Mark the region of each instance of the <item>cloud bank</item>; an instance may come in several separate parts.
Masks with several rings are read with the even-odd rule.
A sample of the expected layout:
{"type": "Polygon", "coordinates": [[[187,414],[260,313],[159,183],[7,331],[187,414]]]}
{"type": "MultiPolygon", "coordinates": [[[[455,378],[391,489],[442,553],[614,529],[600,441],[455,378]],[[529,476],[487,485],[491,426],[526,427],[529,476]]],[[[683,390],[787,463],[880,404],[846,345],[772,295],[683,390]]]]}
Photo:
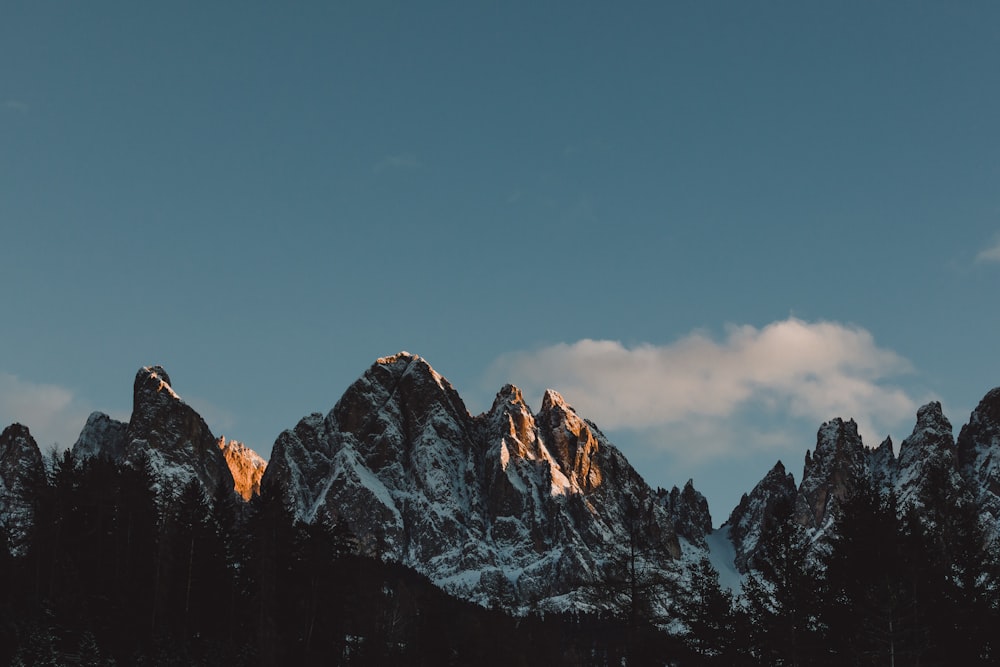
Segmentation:
{"type": "Polygon", "coordinates": [[[1000,234],[994,240],[993,244],[978,253],[976,257],[976,262],[1000,262],[1000,234]]]}
{"type": "Polygon", "coordinates": [[[556,388],[584,416],[594,420],[602,429],[639,431],[645,441],[692,460],[705,460],[742,451],[812,445],[795,441],[786,427],[790,421],[809,422],[813,433],[822,422],[838,416],[856,419],[868,445],[876,445],[890,427],[903,423],[914,416],[918,401],[887,380],[912,371],[912,364],[891,350],[877,346],[872,335],[862,328],[831,322],[808,322],[791,318],[758,329],[752,326],[729,326],[721,339],[699,330],[666,345],[642,344],[630,347],[616,341],[587,339],[503,356],[489,370],[492,378],[514,382],[530,396],[538,396],[545,387],[556,388]]]}
{"type": "Polygon", "coordinates": [[[71,390],[57,385],[32,383],[10,374],[0,372],[0,429],[17,422],[27,426],[44,454],[53,444],[62,449],[73,446],[90,412],[75,396],[71,390]]]}

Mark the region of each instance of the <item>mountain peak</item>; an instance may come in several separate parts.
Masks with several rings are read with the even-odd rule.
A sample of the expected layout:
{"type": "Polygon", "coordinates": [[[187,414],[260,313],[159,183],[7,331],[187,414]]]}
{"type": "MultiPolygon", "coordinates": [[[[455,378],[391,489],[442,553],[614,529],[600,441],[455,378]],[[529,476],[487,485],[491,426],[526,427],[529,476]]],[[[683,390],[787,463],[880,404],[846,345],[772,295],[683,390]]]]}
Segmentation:
{"type": "Polygon", "coordinates": [[[123,460],[132,465],[145,456],[157,475],[158,490],[178,491],[189,480],[196,477],[210,495],[221,484],[227,487],[233,487],[233,478],[222,452],[217,445],[217,440],[201,416],[181,399],[171,386],[170,378],[161,365],[141,367],[135,377],[132,414],[124,435],[123,460]]]}
{"type": "Polygon", "coordinates": [[[501,403],[512,404],[524,404],[524,401],[522,391],[515,385],[508,383],[503,386],[497,394],[494,400],[494,407],[501,403]]]}
{"type": "Polygon", "coordinates": [[[413,362],[422,359],[417,355],[412,354],[404,350],[392,355],[378,358],[375,362],[375,365],[380,366],[395,366],[399,365],[406,366],[413,362]]]}
{"type": "Polygon", "coordinates": [[[42,456],[35,441],[27,427],[19,423],[14,423],[4,429],[0,436],[0,518],[4,523],[9,535],[11,549],[19,554],[34,516],[34,503],[32,499],[32,481],[41,477],[44,469],[42,456]]]}
{"type": "Polygon", "coordinates": [[[0,438],[5,442],[25,442],[29,440],[33,440],[28,427],[20,423],[16,422],[6,427],[0,435],[0,438]]]}
{"type": "Polygon", "coordinates": [[[125,452],[125,438],[128,424],[113,419],[105,413],[94,411],[88,418],[72,450],[78,460],[102,456],[115,461],[121,460],[125,452]]]}
{"type": "Polygon", "coordinates": [[[987,393],[970,415],[968,423],[961,428],[956,444],[960,467],[966,478],[973,481],[972,487],[978,490],[977,495],[982,512],[992,517],[992,521],[988,531],[994,539],[1000,538],[1000,386],[987,393]]]}
{"type": "Polygon", "coordinates": [[[138,396],[140,392],[162,394],[170,397],[174,399],[180,400],[180,396],[173,390],[169,376],[163,367],[159,365],[141,367],[136,375],[134,386],[135,395],[138,396]]]}
{"type": "Polygon", "coordinates": [[[571,409],[566,402],[560,393],[552,389],[546,389],[543,397],[541,409],[542,412],[547,412],[555,408],[560,407],[566,409],[571,409]]]}
{"type": "Polygon", "coordinates": [[[940,401],[932,401],[918,408],[916,429],[925,429],[937,431],[946,431],[950,433],[952,430],[952,426],[949,420],[944,415],[940,401]]]}

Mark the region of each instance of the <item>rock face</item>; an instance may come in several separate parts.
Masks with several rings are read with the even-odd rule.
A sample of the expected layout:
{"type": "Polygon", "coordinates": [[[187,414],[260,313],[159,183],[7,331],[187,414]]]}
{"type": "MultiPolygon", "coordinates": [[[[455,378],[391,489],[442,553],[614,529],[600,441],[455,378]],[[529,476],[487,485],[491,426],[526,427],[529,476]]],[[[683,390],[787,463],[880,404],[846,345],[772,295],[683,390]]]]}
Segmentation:
{"type": "Polygon", "coordinates": [[[367,551],[411,565],[454,594],[486,604],[496,602],[512,608],[588,606],[587,588],[604,577],[604,570],[623,557],[631,539],[655,566],[665,569],[682,551],[682,542],[701,543],[710,524],[705,501],[690,484],[663,503],[594,425],[581,418],[556,391],[546,392],[539,412],[533,415],[516,386],[501,388],[488,412],[473,418],[451,385],[418,356],[402,353],[379,360],[345,393],[327,416],[312,414],[278,437],[262,485],[278,485],[301,520],[344,518],[367,551]]]}
{"type": "Polygon", "coordinates": [[[115,420],[103,413],[95,412],[90,415],[73,449],[78,460],[101,456],[114,461],[133,465],[149,463],[160,492],[176,494],[193,479],[198,480],[209,497],[222,485],[232,489],[246,500],[257,493],[266,463],[260,456],[238,441],[215,437],[201,416],[174,391],[166,371],[160,366],[142,367],[136,374],[133,392],[133,409],[130,421],[126,423],[115,420]]]}
{"type": "Polygon", "coordinates": [[[913,432],[901,443],[898,457],[894,456],[891,439],[887,439],[874,449],[864,447],[854,420],[835,419],[823,424],[818,431],[815,450],[806,454],[802,483],[795,489],[792,477],[776,466],[730,516],[730,535],[737,555],[736,566],[742,573],[751,567],[759,539],[774,513],[766,505],[770,499],[792,496],[794,500],[794,520],[804,527],[818,553],[828,547],[838,504],[851,496],[861,484],[871,485],[883,493],[895,492],[900,513],[913,509],[922,520],[929,522],[939,512],[925,503],[957,502],[963,504],[978,501],[984,515],[984,523],[994,536],[999,534],[1000,500],[997,468],[995,463],[1000,445],[1000,390],[993,390],[982,401],[964,428],[957,447],[952,435],[952,425],[944,415],[939,402],[931,402],[919,408],[913,432]],[[974,500],[967,489],[973,489],[974,500]]]}
{"type": "Polygon", "coordinates": [[[32,485],[43,479],[44,472],[42,456],[36,443],[27,427],[16,423],[7,427],[0,435],[0,517],[7,534],[8,543],[12,553],[16,554],[20,553],[28,530],[33,520],[32,485]]]}
{"type": "Polygon", "coordinates": [[[802,482],[799,487],[796,503],[796,519],[803,525],[814,530],[822,530],[832,522],[834,510],[839,502],[852,495],[860,480],[869,476],[865,448],[859,435],[856,424],[852,419],[846,422],[838,418],[822,424],[818,431],[815,451],[806,453],[802,482]]]}
{"type": "Polygon", "coordinates": [[[668,494],[661,489],[657,492],[669,515],[674,517],[674,528],[678,535],[685,538],[690,543],[707,549],[705,539],[713,530],[712,521],[707,500],[704,496],[694,488],[693,480],[689,479],[681,491],[675,486],[668,494]]]}
{"type": "Polygon", "coordinates": [[[961,485],[957,464],[957,454],[952,433],[952,425],[944,415],[939,402],[932,402],[920,408],[917,415],[917,422],[911,435],[901,443],[897,464],[897,477],[895,483],[900,508],[913,506],[919,511],[922,507],[922,490],[935,478],[941,476],[955,489],[961,485]]]}
{"type": "Polygon", "coordinates": [[[740,502],[730,515],[724,527],[729,526],[729,536],[735,548],[735,566],[741,572],[746,572],[753,564],[753,556],[762,537],[770,529],[779,505],[794,503],[797,491],[792,474],[786,472],[783,463],[779,460],[749,494],[744,494],[740,502]]]}
{"type": "Polygon", "coordinates": [[[197,479],[210,496],[220,484],[234,489],[233,477],[215,438],[202,418],[175,393],[165,370],[159,366],[141,368],[135,377],[132,414],[125,436],[124,459],[127,463],[136,464],[146,457],[162,490],[175,495],[192,479],[197,479]]]}
{"type": "Polygon", "coordinates": [[[105,457],[113,461],[121,461],[125,454],[126,432],[129,424],[115,420],[102,412],[93,412],[89,417],[80,435],[72,448],[74,454],[80,461],[88,458],[105,457]]]}
{"type": "Polygon", "coordinates": [[[987,393],[970,415],[969,421],[960,431],[956,446],[959,469],[976,499],[983,523],[994,542],[1000,539],[1000,386],[987,393]]]}
{"type": "Polygon", "coordinates": [[[260,482],[267,465],[266,461],[255,452],[242,443],[235,440],[228,440],[224,437],[220,437],[216,443],[222,452],[229,469],[234,479],[235,490],[245,501],[260,493],[260,482]]]}

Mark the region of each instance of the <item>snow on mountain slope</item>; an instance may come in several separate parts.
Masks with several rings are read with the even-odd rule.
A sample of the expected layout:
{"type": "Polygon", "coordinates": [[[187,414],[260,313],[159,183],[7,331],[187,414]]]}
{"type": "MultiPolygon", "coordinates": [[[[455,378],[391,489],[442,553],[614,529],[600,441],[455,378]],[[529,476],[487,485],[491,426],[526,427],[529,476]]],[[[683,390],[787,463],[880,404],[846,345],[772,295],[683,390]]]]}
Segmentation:
{"type": "Polygon", "coordinates": [[[731,526],[727,524],[708,534],[705,538],[708,549],[708,559],[719,576],[719,582],[721,586],[735,593],[740,591],[742,587],[744,576],[736,566],[736,560],[737,556],[733,541],[730,534],[731,526]]]}
{"type": "Polygon", "coordinates": [[[197,479],[209,496],[221,485],[232,488],[246,499],[257,490],[266,462],[242,443],[215,438],[200,415],[175,392],[165,370],[161,366],[142,367],[136,374],[133,391],[133,409],[130,421],[126,424],[99,412],[91,413],[72,450],[79,461],[98,456],[133,465],[149,463],[158,490],[169,495],[177,494],[189,481],[197,479]]]}
{"type": "Polygon", "coordinates": [[[8,543],[12,553],[19,554],[33,518],[32,501],[33,485],[41,480],[44,474],[42,457],[37,445],[26,426],[15,423],[4,429],[0,436],[0,521],[7,534],[8,543]]]}
{"type": "Polygon", "coordinates": [[[656,495],[594,425],[581,418],[557,392],[546,391],[540,411],[533,415],[516,386],[502,387],[489,411],[473,418],[451,385],[418,356],[403,353],[380,359],[346,392],[326,417],[312,415],[278,437],[262,485],[278,484],[302,521],[345,519],[368,551],[415,567],[450,592],[483,604],[500,603],[512,609],[588,607],[594,603],[593,590],[624,557],[630,540],[636,541],[652,563],[666,571],[671,561],[681,555],[678,527],[690,534],[689,539],[704,546],[704,531],[711,528],[704,499],[692,487],[656,495]]]}
{"type": "Polygon", "coordinates": [[[1000,541],[1000,386],[987,393],[970,415],[969,421],[960,431],[956,445],[959,468],[978,504],[983,524],[992,540],[1000,541]]]}

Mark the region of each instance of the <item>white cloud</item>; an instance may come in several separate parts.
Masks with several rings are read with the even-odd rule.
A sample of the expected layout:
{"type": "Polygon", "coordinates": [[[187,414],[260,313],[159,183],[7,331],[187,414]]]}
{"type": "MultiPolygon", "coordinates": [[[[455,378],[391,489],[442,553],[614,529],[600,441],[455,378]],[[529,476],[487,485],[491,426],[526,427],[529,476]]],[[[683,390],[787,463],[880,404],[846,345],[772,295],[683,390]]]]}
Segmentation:
{"type": "Polygon", "coordinates": [[[997,235],[994,239],[993,244],[978,253],[976,257],[976,262],[1000,262],[1000,235],[997,235]]]}
{"type": "Polygon", "coordinates": [[[44,454],[51,445],[58,444],[61,450],[74,444],[90,412],[74,395],[71,390],[57,385],[32,383],[6,373],[0,373],[0,429],[16,421],[27,426],[44,454]]]}
{"type": "Polygon", "coordinates": [[[374,172],[380,172],[388,170],[407,170],[420,168],[422,165],[416,156],[408,153],[396,155],[386,156],[375,165],[374,172]]]}
{"type": "Polygon", "coordinates": [[[809,422],[813,433],[822,422],[837,416],[856,419],[868,444],[877,444],[888,428],[913,417],[918,403],[902,388],[885,383],[890,378],[913,371],[910,363],[893,351],[876,345],[871,333],[861,328],[830,322],[808,322],[791,317],[759,329],[751,326],[730,326],[721,340],[699,330],[667,345],[642,344],[628,347],[617,341],[589,339],[506,355],[495,362],[489,373],[493,379],[519,384],[528,396],[537,396],[547,386],[557,389],[583,416],[593,419],[602,429],[639,431],[645,440],[688,458],[708,459],[749,450],[778,449],[794,445],[785,427],[790,421],[809,422]]]}

